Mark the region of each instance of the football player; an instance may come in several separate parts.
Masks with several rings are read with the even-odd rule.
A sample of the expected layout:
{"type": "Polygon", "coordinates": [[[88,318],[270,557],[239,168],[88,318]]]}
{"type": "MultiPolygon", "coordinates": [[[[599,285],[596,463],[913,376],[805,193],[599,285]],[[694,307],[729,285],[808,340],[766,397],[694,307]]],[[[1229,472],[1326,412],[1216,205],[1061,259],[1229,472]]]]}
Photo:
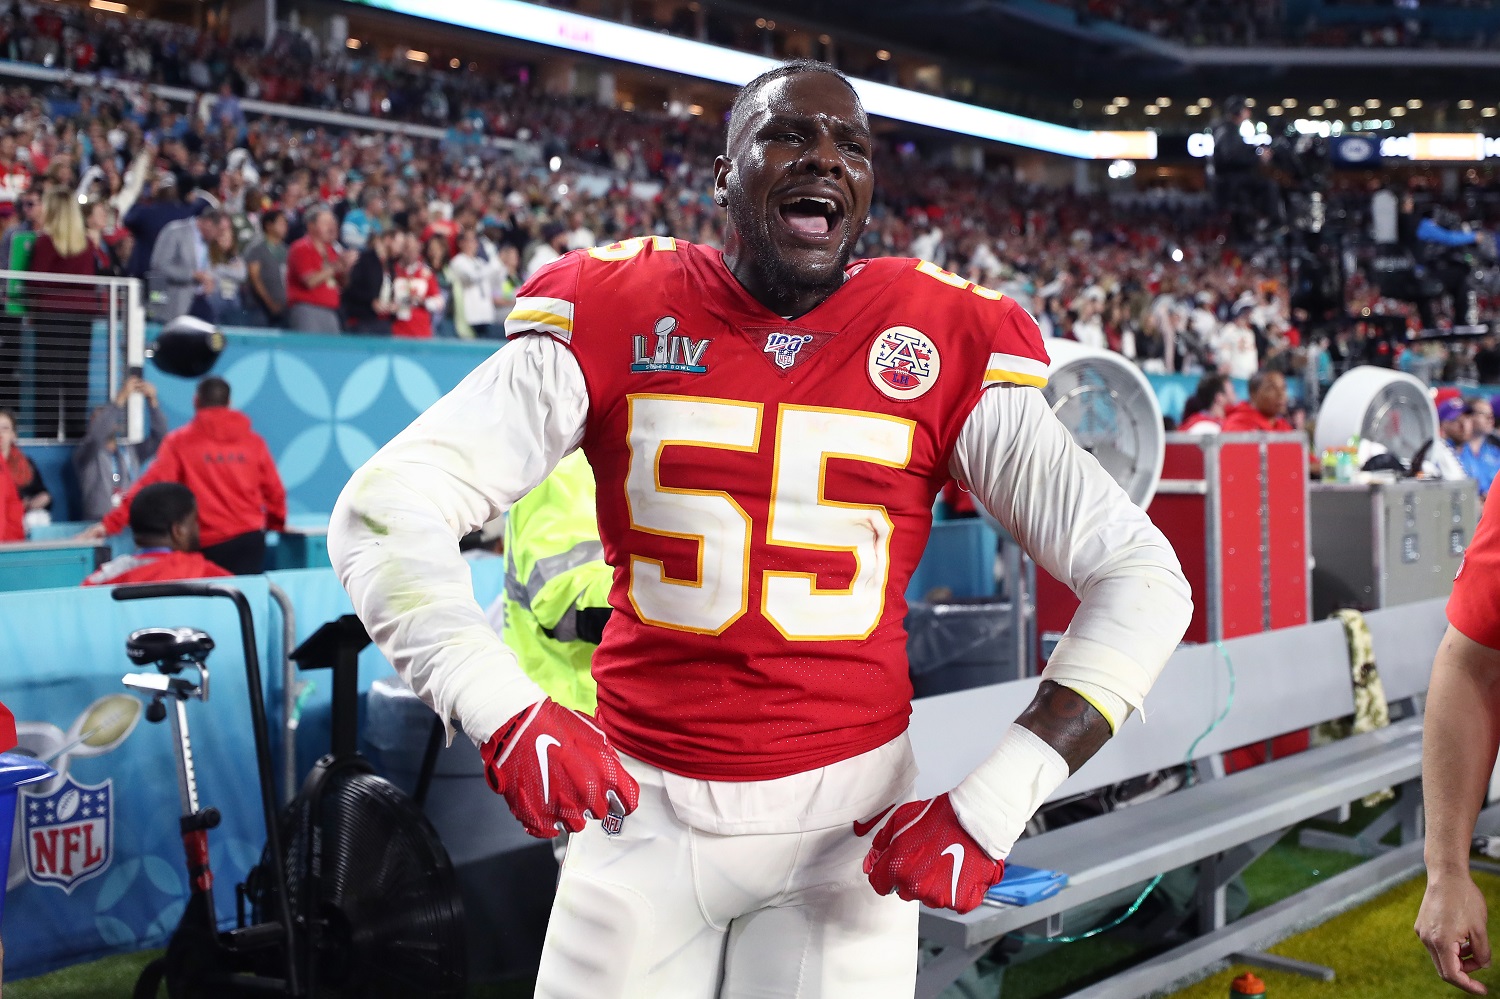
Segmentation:
{"type": "Polygon", "coordinates": [[[723,252],[659,236],[571,253],[531,277],[505,323],[510,343],[376,455],[346,486],[329,529],[332,559],[370,633],[418,694],[482,746],[491,782],[534,836],[573,831],[549,925],[536,994],[598,997],[911,996],[916,972],[918,903],[967,911],[979,904],[1031,813],[1136,710],[1189,622],[1190,592],[1166,539],[1054,417],[1040,393],[1049,365],[1035,322],[1008,298],[916,259],[850,260],[873,199],[872,135],[857,93],[830,65],[794,60],[751,81],[735,99],[713,189],[728,218],[723,252]],[[907,802],[914,781],[903,593],[928,539],[934,495],[952,479],[965,484],[1047,571],[1073,585],[1083,604],[1049,663],[1034,703],[1003,732],[993,755],[949,794],[907,802]],[[600,537],[613,570],[612,617],[593,660],[599,706],[591,718],[547,701],[486,624],[452,539],[495,517],[579,446],[596,472],[600,537]]]}

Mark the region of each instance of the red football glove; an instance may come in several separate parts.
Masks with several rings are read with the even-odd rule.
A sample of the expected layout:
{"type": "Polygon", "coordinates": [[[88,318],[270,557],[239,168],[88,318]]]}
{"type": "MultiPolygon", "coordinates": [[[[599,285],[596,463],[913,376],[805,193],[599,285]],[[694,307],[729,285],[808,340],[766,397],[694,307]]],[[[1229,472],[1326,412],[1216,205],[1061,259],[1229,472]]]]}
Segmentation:
{"type": "Polygon", "coordinates": [[[553,839],[563,827],[574,834],[583,830],[587,820],[615,816],[614,832],[618,832],[618,820],[637,808],[640,787],[624,768],[603,732],[586,716],[546,699],[516,714],[480,748],[486,764],[485,776],[492,789],[505,797],[509,808],[531,836],[553,839]]]}
{"type": "Polygon", "coordinates": [[[949,908],[965,914],[980,905],[988,889],[1002,881],[1005,863],[991,858],[960,824],[946,793],[935,798],[901,804],[877,834],[862,866],[877,894],[897,893],[901,899],[918,901],[932,908],[949,908]]]}

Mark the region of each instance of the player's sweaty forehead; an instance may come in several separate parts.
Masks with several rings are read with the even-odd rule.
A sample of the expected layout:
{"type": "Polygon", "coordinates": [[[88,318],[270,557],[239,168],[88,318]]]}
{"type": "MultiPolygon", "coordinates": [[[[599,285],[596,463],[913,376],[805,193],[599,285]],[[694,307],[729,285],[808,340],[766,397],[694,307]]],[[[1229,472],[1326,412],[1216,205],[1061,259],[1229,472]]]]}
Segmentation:
{"type": "Polygon", "coordinates": [[[730,119],[726,145],[731,158],[768,125],[774,124],[805,128],[827,123],[838,139],[857,139],[869,144],[871,137],[868,118],[858,98],[843,80],[829,73],[805,72],[769,80],[742,98],[742,105],[730,119]]]}

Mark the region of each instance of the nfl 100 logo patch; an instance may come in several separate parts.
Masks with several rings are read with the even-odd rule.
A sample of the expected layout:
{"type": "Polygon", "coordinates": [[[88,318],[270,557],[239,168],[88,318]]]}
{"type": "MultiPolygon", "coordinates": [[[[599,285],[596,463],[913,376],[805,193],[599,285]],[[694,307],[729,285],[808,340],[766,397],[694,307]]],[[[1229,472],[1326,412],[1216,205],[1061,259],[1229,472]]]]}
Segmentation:
{"type": "Polygon", "coordinates": [[[109,868],[112,854],[113,808],[112,779],[93,786],[80,783],[68,776],[49,794],[34,794],[23,791],[20,798],[21,830],[27,877],[35,884],[56,886],[69,894],[81,883],[109,868]]]}
{"type": "Polygon", "coordinates": [[[771,354],[775,364],[785,370],[792,368],[795,364],[802,349],[814,339],[813,335],[784,332],[771,332],[767,336],[763,351],[771,354]]]}

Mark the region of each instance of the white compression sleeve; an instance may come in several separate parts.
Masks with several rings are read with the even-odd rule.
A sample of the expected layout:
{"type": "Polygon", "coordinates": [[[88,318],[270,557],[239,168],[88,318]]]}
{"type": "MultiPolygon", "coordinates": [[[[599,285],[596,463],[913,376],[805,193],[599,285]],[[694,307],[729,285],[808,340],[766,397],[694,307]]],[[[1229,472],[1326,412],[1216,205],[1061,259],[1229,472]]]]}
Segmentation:
{"type": "Polygon", "coordinates": [[[501,348],[359,469],[342,492],[331,518],[328,539],[331,561],[373,639],[413,690],[446,721],[453,717],[476,743],[482,743],[520,710],[546,696],[520,669],[514,655],[501,641],[474,598],[470,569],[457,550],[457,539],[503,513],[520,496],[538,483],[581,440],[588,403],[582,372],[569,350],[547,337],[532,334],[501,348]]]}
{"type": "Polygon", "coordinates": [[[1079,447],[1048,407],[1040,390],[1001,386],[986,391],[967,420],[957,442],[951,469],[1043,569],[1072,588],[1082,603],[1042,676],[1067,685],[1072,681],[1097,685],[1137,710],[1186,629],[1191,612],[1190,591],[1176,557],[1164,536],[1093,458],[1079,447]]]}

